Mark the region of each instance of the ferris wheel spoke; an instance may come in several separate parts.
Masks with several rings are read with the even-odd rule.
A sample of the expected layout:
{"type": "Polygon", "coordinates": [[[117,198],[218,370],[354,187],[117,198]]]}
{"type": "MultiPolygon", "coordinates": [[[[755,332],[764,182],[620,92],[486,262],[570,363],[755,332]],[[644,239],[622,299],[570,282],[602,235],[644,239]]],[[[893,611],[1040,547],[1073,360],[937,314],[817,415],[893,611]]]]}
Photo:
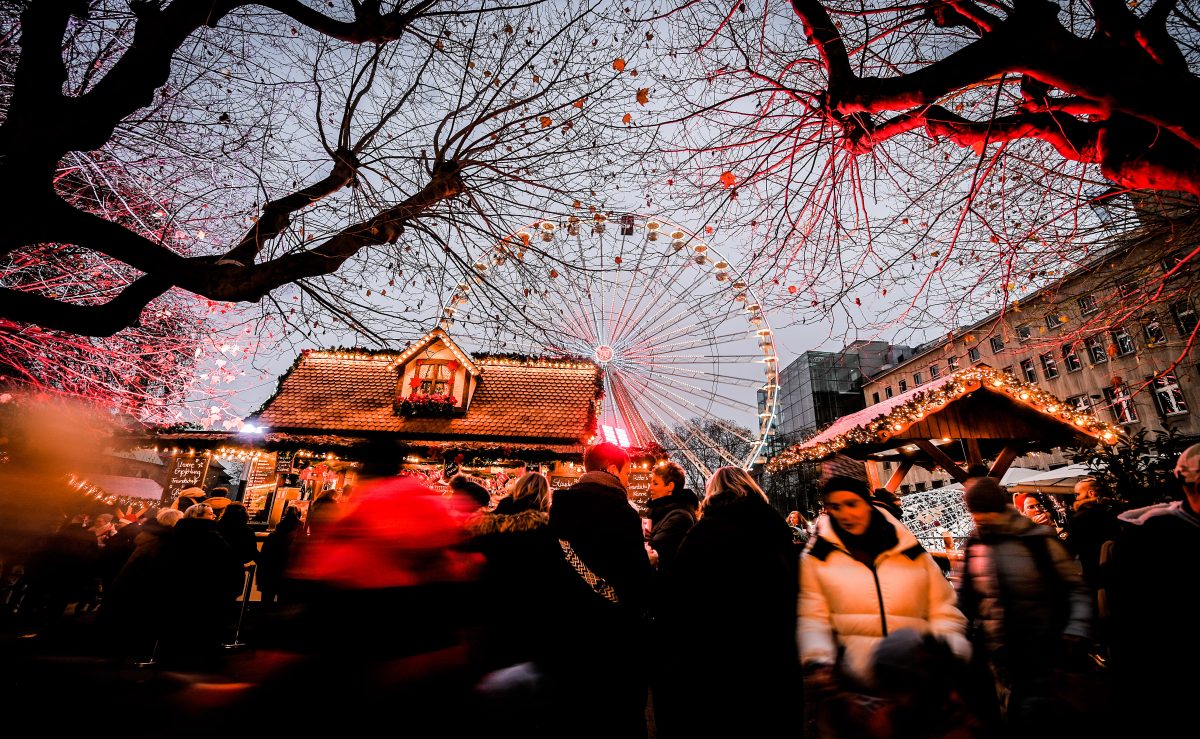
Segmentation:
{"type": "Polygon", "coordinates": [[[674,450],[679,452],[694,465],[704,478],[711,477],[712,473],[702,460],[698,458],[690,446],[686,444],[672,429],[672,422],[663,417],[659,411],[661,407],[656,407],[656,403],[651,405],[650,410],[659,421],[659,427],[663,433],[674,445],[674,450]]]}
{"type": "MultiPolygon", "coordinates": [[[[675,306],[683,306],[676,318],[694,316],[698,313],[703,314],[703,308],[706,297],[697,295],[689,287],[682,290],[690,297],[684,301],[668,302],[659,308],[653,314],[648,310],[644,316],[640,317],[629,334],[621,337],[624,345],[632,345],[638,342],[651,331],[659,330],[663,327],[662,320],[675,306]]],[[[656,293],[656,301],[663,296],[673,295],[672,286],[668,286],[656,293]]],[[[673,319],[665,325],[670,326],[677,321],[673,319]]]]}
{"type": "MultiPolygon", "coordinates": [[[[624,341],[626,327],[634,327],[630,330],[635,330],[638,326],[643,325],[647,322],[647,318],[661,299],[674,293],[674,286],[680,275],[684,272],[686,265],[682,264],[678,266],[666,284],[659,284],[654,281],[653,273],[659,272],[661,262],[651,270],[650,278],[644,281],[643,293],[630,316],[618,333],[614,343],[624,341]],[[643,312],[638,312],[645,294],[652,286],[656,288],[650,303],[643,312]]],[[[669,264],[663,266],[664,271],[669,268],[669,264]]],[[[667,307],[671,304],[668,300],[667,307]]]]}
{"type": "Polygon", "coordinates": [[[732,384],[756,390],[763,385],[763,381],[753,378],[735,376],[687,368],[672,368],[661,367],[646,370],[652,375],[659,374],[686,380],[704,381],[709,380],[715,383],[732,384]]]}
{"type": "Polygon", "coordinates": [[[639,331],[639,335],[630,339],[637,338],[637,345],[628,340],[624,346],[635,346],[651,340],[662,341],[671,340],[674,336],[705,331],[712,326],[717,325],[729,319],[729,314],[710,314],[693,323],[683,323],[688,320],[696,317],[696,312],[686,305],[681,311],[664,324],[653,325],[648,324],[639,331]],[[652,327],[659,330],[654,334],[648,334],[652,327]]]}
{"type": "MultiPolygon", "coordinates": [[[[660,385],[665,385],[675,390],[701,395],[712,401],[738,411],[744,410],[745,405],[729,397],[711,390],[706,390],[696,385],[664,375],[670,375],[670,373],[659,371],[655,373],[660,377],[654,378],[644,372],[630,373],[646,378],[647,382],[652,384],[656,382],[660,385]]],[[[679,402],[701,410],[701,407],[686,397],[672,392],[679,402]]]]}
{"type": "Polygon", "coordinates": [[[715,343],[724,342],[729,340],[746,338],[747,332],[739,331],[692,339],[681,340],[670,342],[644,342],[638,346],[623,352],[623,356],[672,356],[674,351],[682,351],[702,346],[709,346],[715,343]]]}
{"type": "MultiPolygon", "coordinates": [[[[593,309],[588,314],[590,318],[590,331],[586,331],[594,342],[601,341],[601,331],[593,309]]],[[[584,305],[593,306],[592,300],[584,300],[583,296],[579,294],[573,280],[566,280],[567,285],[571,290],[574,295],[576,304],[581,306],[584,305]]],[[[583,323],[582,319],[577,319],[581,325],[583,323]]]]}
{"type": "MultiPolygon", "coordinates": [[[[650,404],[659,410],[663,411],[675,419],[677,424],[690,431],[689,438],[696,440],[703,446],[713,451],[732,465],[740,466],[742,462],[733,455],[719,442],[709,437],[704,428],[697,423],[695,419],[689,419],[670,406],[663,403],[650,395],[650,404]]],[[[655,415],[661,420],[664,420],[660,414],[655,411],[655,415]]],[[[738,434],[738,438],[744,441],[751,442],[738,434]]]]}
{"type": "Polygon", "coordinates": [[[624,420],[628,431],[632,433],[634,444],[641,446],[655,439],[637,408],[637,406],[618,373],[612,373],[611,378],[611,385],[614,391],[613,398],[619,411],[619,417],[624,420]]]}

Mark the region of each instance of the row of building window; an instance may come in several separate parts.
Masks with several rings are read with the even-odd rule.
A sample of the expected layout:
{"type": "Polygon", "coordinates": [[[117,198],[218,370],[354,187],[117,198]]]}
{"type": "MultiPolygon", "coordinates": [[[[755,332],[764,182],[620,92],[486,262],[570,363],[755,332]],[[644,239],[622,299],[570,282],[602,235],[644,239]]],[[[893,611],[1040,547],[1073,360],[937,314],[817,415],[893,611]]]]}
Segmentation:
{"type": "MultiPolygon", "coordinates": [[[[1136,346],[1132,336],[1124,326],[1107,332],[1112,344],[1105,346],[1103,335],[1099,334],[1084,339],[1083,344],[1087,355],[1092,365],[1104,364],[1111,357],[1124,357],[1136,352],[1136,346]]],[[[1172,304],[1171,310],[1181,334],[1187,337],[1197,326],[1197,315],[1189,299],[1172,304]],[[1175,310],[1186,302],[1186,310],[1175,310]]],[[[1153,347],[1166,342],[1166,336],[1155,314],[1150,313],[1142,328],[1147,347],[1153,347]]],[[[1075,343],[1068,343],[1061,346],[1062,360],[1067,372],[1079,371],[1084,367],[1077,353],[1075,343]]],[[[1047,381],[1060,375],[1057,359],[1051,351],[1038,356],[1042,374],[1047,381]]],[[[1028,382],[1038,382],[1038,373],[1033,358],[1020,361],[1022,376],[1028,382]]],[[[999,354],[1005,347],[1001,337],[990,337],[990,344],[993,354],[999,354]]],[[[981,361],[982,357],[978,347],[970,347],[967,356],[971,364],[981,361]]],[[[942,375],[939,364],[933,364],[928,367],[930,379],[937,379],[942,375]]],[[[958,357],[951,357],[947,359],[947,371],[954,372],[958,367],[958,357]]],[[[922,372],[913,372],[914,387],[922,385],[925,379],[922,372]]],[[[907,379],[902,378],[898,382],[899,393],[905,393],[909,388],[907,379]]],[[[884,386],[884,398],[891,398],[894,394],[891,386],[884,386]]],[[[873,395],[873,402],[878,403],[882,399],[876,391],[873,395]]],[[[1012,367],[1006,367],[1005,371],[1012,372],[1012,367]]],[[[1017,327],[1019,332],[1028,326],[1017,327]]]]}
{"type": "MultiPolygon", "coordinates": [[[[1200,318],[1191,299],[1185,298],[1172,302],[1169,306],[1169,310],[1182,335],[1187,336],[1194,330],[1200,318]]],[[[1088,316],[1097,312],[1099,308],[1095,296],[1087,295],[1076,299],[1081,316],[1088,316]]],[[[1046,329],[1055,330],[1061,327],[1066,321],[1066,316],[1062,314],[1046,314],[1044,320],[1046,329]]],[[[1015,330],[1019,341],[1023,343],[1033,339],[1033,324],[1021,324],[1015,330]]],[[[1005,345],[1000,337],[991,337],[990,342],[994,352],[1001,351],[1005,345]]],[[[1152,313],[1149,322],[1158,322],[1152,313]]]]}
{"type": "MultiPolygon", "coordinates": [[[[1153,397],[1159,413],[1164,417],[1172,417],[1188,413],[1188,408],[1181,388],[1175,374],[1165,374],[1152,380],[1153,397]]],[[[1115,422],[1119,424],[1137,423],[1139,419],[1135,402],[1126,383],[1121,383],[1102,389],[1105,404],[1115,422]]],[[[1094,411],[1093,396],[1082,394],[1069,397],[1066,401],[1080,412],[1089,413],[1094,411]]]]}

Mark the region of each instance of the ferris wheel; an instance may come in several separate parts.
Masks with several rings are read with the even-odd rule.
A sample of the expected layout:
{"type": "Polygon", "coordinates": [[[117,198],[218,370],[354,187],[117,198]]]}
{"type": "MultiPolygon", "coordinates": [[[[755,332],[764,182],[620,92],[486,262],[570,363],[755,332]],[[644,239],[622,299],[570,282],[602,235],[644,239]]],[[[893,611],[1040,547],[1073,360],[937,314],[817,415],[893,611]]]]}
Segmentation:
{"type": "Polygon", "coordinates": [[[778,362],[774,338],[761,302],[729,261],[703,237],[664,219],[634,214],[597,212],[536,221],[506,236],[475,257],[469,273],[443,305],[441,325],[459,342],[478,352],[591,358],[602,370],[603,388],[597,436],[625,447],[646,448],[655,444],[706,477],[719,465],[748,467],[759,461],[775,420],[778,391],[778,362]]]}

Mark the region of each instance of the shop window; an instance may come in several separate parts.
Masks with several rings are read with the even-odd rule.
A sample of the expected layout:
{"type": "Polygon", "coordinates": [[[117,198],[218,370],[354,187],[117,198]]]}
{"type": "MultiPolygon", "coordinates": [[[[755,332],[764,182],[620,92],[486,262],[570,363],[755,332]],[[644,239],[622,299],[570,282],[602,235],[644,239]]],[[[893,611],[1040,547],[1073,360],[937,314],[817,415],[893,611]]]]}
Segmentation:
{"type": "Polygon", "coordinates": [[[1003,351],[1005,346],[1002,337],[990,337],[990,344],[991,350],[995,355],[1003,351]]]}
{"type": "Polygon", "coordinates": [[[929,370],[931,379],[936,379],[940,377],[940,369],[938,365],[934,364],[929,367],[929,370]]]}
{"type": "Polygon", "coordinates": [[[978,347],[973,347],[968,350],[968,356],[969,360],[972,364],[981,361],[981,354],[978,347]]]}
{"type": "Polygon", "coordinates": [[[872,393],[873,403],[875,403],[876,404],[880,402],[880,396],[878,392],[874,392],[872,393]]]}
{"type": "Polygon", "coordinates": [[[1133,339],[1124,327],[1117,327],[1111,333],[1117,356],[1126,356],[1134,353],[1136,349],[1133,339]]]}
{"type": "Polygon", "coordinates": [[[1082,364],[1076,352],[1074,343],[1069,343],[1062,346],[1062,352],[1064,363],[1068,372],[1075,372],[1082,369],[1082,364]]]}
{"type": "Polygon", "coordinates": [[[1133,399],[1126,384],[1122,383],[1116,386],[1104,388],[1104,394],[1115,422],[1122,424],[1134,423],[1139,420],[1133,399]]]}
{"type": "Polygon", "coordinates": [[[1032,359],[1024,359],[1020,363],[1023,378],[1030,383],[1036,383],[1038,380],[1037,373],[1032,359]]]}
{"type": "Polygon", "coordinates": [[[924,482],[914,482],[915,492],[924,492],[927,488],[927,484],[924,482]]]}
{"type": "Polygon", "coordinates": [[[1199,319],[1191,300],[1187,298],[1173,302],[1170,306],[1171,313],[1182,336],[1187,337],[1195,330],[1199,319]]]}
{"type": "Polygon", "coordinates": [[[1155,313],[1150,313],[1145,316],[1143,330],[1147,343],[1147,347],[1152,347],[1166,342],[1166,338],[1160,322],[1159,322],[1155,313]]]}
{"type": "Polygon", "coordinates": [[[1077,299],[1077,303],[1079,307],[1081,314],[1086,316],[1095,313],[1098,309],[1097,302],[1094,296],[1090,295],[1086,295],[1077,299]]]}
{"type": "Polygon", "coordinates": [[[1014,376],[1014,369],[1012,365],[1004,366],[1003,371],[1005,375],[1014,376]]]}
{"type": "Polygon", "coordinates": [[[1175,375],[1167,373],[1155,378],[1153,382],[1154,393],[1157,405],[1163,416],[1173,416],[1186,414],[1188,410],[1181,388],[1175,375]]]}
{"type": "Polygon", "coordinates": [[[1108,356],[1104,346],[1100,337],[1096,336],[1085,338],[1085,346],[1090,360],[1092,364],[1098,364],[1108,362],[1108,356]]]}
{"type": "Polygon", "coordinates": [[[1043,374],[1047,380],[1056,378],[1059,374],[1056,361],[1052,353],[1047,352],[1039,356],[1043,374]]]}

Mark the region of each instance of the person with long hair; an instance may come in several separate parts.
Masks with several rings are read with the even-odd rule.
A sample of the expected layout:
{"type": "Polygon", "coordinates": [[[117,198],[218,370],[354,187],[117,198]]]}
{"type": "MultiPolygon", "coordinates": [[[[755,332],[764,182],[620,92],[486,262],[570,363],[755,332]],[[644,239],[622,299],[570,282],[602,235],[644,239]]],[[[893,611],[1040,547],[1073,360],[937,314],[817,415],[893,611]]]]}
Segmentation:
{"type": "Polygon", "coordinates": [[[800,678],[795,641],[796,603],[798,581],[791,529],[747,472],[737,467],[721,467],[709,479],[699,518],[680,546],[664,599],[661,634],[665,643],[655,658],[664,661],[665,679],[656,682],[655,719],[659,737],[692,736],[756,736],[777,733],[779,727],[793,725],[800,709],[800,678]],[[696,696],[715,693],[721,698],[705,701],[702,710],[695,704],[696,696]]]}

